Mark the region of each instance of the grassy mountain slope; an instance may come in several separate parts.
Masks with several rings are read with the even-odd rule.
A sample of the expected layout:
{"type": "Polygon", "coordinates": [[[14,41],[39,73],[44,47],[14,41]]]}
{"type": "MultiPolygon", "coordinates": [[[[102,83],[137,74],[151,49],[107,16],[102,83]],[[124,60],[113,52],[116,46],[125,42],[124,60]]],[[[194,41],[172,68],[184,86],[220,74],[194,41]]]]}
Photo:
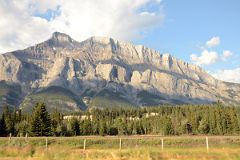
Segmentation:
{"type": "Polygon", "coordinates": [[[21,87],[19,85],[7,83],[6,81],[0,81],[0,112],[2,112],[2,108],[6,105],[9,105],[11,107],[17,107],[19,104],[21,100],[21,93],[22,95],[21,87]]]}
{"type": "Polygon", "coordinates": [[[43,102],[47,105],[47,109],[50,111],[57,109],[59,111],[66,112],[70,112],[84,110],[86,109],[86,107],[82,101],[81,97],[79,97],[69,90],[65,89],[61,87],[55,86],[50,86],[52,87],[45,88],[37,92],[31,94],[26,97],[20,107],[22,109],[25,111],[30,112],[32,111],[32,109],[37,102],[43,102]]]}
{"type": "Polygon", "coordinates": [[[115,92],[111,90],[105,89],[101,90],[96,96],[92,98],[89,106],[92,107],[103,107],[101,108],[110,107],[130,107],[134,106],[125,96],[124,98],[124,94],[120,92],[115,92]]]}

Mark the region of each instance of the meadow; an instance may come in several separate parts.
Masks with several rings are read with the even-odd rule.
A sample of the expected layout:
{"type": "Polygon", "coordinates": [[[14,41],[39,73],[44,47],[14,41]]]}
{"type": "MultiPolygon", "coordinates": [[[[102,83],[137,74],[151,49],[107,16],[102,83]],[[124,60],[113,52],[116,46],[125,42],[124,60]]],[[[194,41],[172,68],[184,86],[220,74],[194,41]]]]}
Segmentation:
{"type": "Polygon", "coordinates": [[[21,137],[0,137],[0,159],[7,160],[48,160],[116,160],[158,160],[165,159],[174,160],[172,159],[181,160],[197,160],[202,159],[215,160],[227,160],[231,159],[236,160],[240,159],[240,136],[208,136],[209,149],[207,151],[206,142],[206,136],[172,136],[168,137],[154,136],[104,136],[106,137],[98,136],[83,136],[79,137],[48,137],[46,146],[46,137],[27,137],[29,138],[21,137]],[[163,140],[163,149],[162,146],[162,138],[163,140]],[[84,140],[85,142],[85,150],[84,147],[84,140]]]}

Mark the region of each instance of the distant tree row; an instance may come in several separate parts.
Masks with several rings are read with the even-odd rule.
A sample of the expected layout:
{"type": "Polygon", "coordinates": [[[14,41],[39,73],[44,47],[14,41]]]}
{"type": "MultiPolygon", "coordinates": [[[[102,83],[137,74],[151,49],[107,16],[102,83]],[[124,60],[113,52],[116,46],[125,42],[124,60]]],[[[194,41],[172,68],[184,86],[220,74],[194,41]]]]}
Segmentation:
{"type": "Polygon", "coordinates": [[[4,107],[3,113],[0,118],[0,136],[8,136],[10,133],[14,136],[25,136],[25,134],[32,136],[68,136],[91,135],[140,135],[147,134],[170,135],[197,134],[222,135],[240,135],[240,107],[227,107],[220,104],[210,105],[193,105],[171,106],[148,107],[142,108],[115,108],[95,109],[91,109],[85,112],[75,113],[71,116],[67,116],[61,113],[56,110],[50,114],[47,112],[46,107],[43,103],[38,103],[34,108],[32,114],[24,114],[19,110],[10,111],[8,107],[4,107]]]}

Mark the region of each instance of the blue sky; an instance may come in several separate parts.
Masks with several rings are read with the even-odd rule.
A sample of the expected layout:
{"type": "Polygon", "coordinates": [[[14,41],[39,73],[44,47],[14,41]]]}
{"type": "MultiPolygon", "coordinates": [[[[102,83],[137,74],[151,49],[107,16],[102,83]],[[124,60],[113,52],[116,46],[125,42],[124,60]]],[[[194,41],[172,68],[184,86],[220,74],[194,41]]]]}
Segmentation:
{"type": "Polygon", "coordinates": [[[215,51],[220,52],[224,50],[229,50],[233,52],[233,56],[229,57],[227,61],[222,61],[212,64],[204,66],[203,67],[208,70],[213,72],[218,70],[225,69],[231,69],[239,67],[239,61],[240,47],[239,43],[240,37],[240,22],[239,18],[240,14],[240,1],[236,0],[201,0],[197,1],[189,0],[166,0],[162,2],[162,4],[164,9],[165,19],[163,23],[160,27],[156,28],[143,39],[134,41],[136,43],[140,43],[155,49],[163,52],[167,52],[175,56],[188,62],[191,62],[190,58],[190,54],[194,53],[200,55],[201,51],[200,47],[205,45],[205,42],[212,38],[214,36],[219,36],[221,40],[221,44],[214,49],[215,51]]]}
{"type": "Polygon", "coordinates": [[[239,43],[240,37],[240,22],[239,18],[240,14],[240,0],[113,0],[50,0],[43,0],[39,1],[27,0],[0,0],[0,53],[18,49],[22,49],[40,42],[50,37],[52,32],[57,31],[63,32],[68,34],[76,40],[81,41],[92,36],[99,36],[112,37],[116,39],[131,42],[135,44],[141,44],[159,51],[162,53],[168,53],[182,60],[199,65],[217,78],[227,81],[240,83],[240,47],[239,43]]]}

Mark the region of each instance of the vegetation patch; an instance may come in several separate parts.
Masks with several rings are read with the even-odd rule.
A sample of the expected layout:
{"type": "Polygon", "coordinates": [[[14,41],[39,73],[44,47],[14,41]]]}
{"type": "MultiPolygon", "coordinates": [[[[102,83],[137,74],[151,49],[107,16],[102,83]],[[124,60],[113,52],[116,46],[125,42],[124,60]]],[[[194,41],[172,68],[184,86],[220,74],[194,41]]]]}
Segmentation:
{"type": "Polygon", "coordinates": [[[21,105],[20,108],[21,108],[25,111],[23,112],[32,112],[33,107],[32,106],[38,102],[44,102],[47,106],[48,111],[53,111],[57,109],[58,110],[62,112],[73,112],[80,111],[80,109],[84,110],[86,107],[84,103],[82,101],[81,97],[79,97],[70,91],[61,87],[56,86],[53,86],[46,88],[35,93],[31,94],[25,98],[25,99],[21,105]]]}

